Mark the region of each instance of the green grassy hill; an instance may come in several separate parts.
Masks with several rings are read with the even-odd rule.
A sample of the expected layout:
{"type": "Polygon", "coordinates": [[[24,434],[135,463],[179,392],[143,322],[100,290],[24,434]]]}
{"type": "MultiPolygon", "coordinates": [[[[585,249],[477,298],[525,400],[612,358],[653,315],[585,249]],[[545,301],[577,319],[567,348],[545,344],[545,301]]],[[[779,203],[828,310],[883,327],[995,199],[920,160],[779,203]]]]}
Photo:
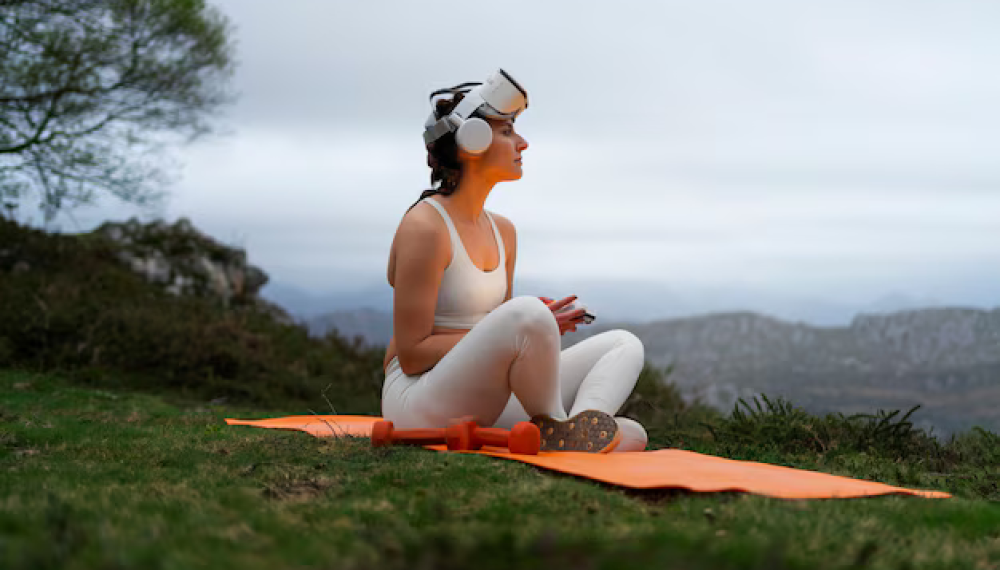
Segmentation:
{"type": "Polygon", "coordinates": [[[651,448],[674,447],[738,459],[755,460],[955,494],[948,500],[890,497],[837,501],[784,501],[734,494],[698,495],[675,491],[634,492],[488,457],[437,453],[411,448],[373,449],[364,438],[315,439],[305,434],[224,426],[223,418],[318,413],[378,414],[382,351],[349,344],[333,333],[320,340],[245,303],[222,304],[209,296],[175,296],[143,281],[116,260],[114,246],[97,236],[51,235],[0,221],[0,568],[447,568],[998,568],[1000,564],[1000,437],[979,429],[940,442],[912,425],[920,411],[816,417],[783,400],[750,402],[726,415],[698,405],[686,405],[664,371],[646,364],[634,394],[621,411],[648,426],[651,448]]]}
{"type": "Polygon", "coordinates": [[[686,412],[661,426],[653,445],[729,451],[733,455],[907,485],[948,490],[957,496],[943,501],[897,496],[850,500],[786,501],[736,494],[700,495],[676,491],[634,492],[490,457],[429,452],[418,448],[374,448],[360,438],[317,439],[303,433],[224,426],[223,417],[259,417],[303,412],[297,407],[263,410],[130,392],[78,387],[57,374],[31,374],[0,372],[0,567],[13,570],[44,568],[231,568],[243,570],[285,568],[854,568],[996,568],[1000,561],[1000,499],[996,435],[972,434],[953,448],[950,462],[903,454],[842,449],[835,453],[788,450],[777,441],[748,442],[737,421],[720,421],[717,438],[698,438],[686,412]]]}

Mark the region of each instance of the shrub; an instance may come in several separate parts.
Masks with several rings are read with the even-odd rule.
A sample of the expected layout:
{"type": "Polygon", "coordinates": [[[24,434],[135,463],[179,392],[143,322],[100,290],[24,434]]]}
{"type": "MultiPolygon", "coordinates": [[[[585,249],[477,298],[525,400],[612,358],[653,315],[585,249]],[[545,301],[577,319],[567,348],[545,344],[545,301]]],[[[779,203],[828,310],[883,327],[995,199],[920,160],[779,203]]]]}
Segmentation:
{"type": "Polygon", "coordinates": [[[175,296],[147,282],[117,261],[114,244],[97,235],[57,235],[19,226],[11,221],[0,220],[0,294],[0,356],[6,366],[61,372],[82,382],[133,388],[179,391],[191,396],[210,398],[223,397],[269,407],[327,409],[321,392],[331,385],[332,400],[339,413],[378,413],[380,396],[382,348],[365,349],[343,339],[334,330],[322,338],[311,338],[304,326],[282,324],[249,302],[226,307],[213,297],[175,296]]]}
{"type": "Polygon", "coordinates": [[[740,397],[729,418],[719,424],[714,430],[717,439],[729,439],[735,442],[752,443],[761,446],[771,446],[785,452],[804,452],[825,453],[839,449],[878,453],[882,455],[901,457],[923,454],[937,449],[937,440],[922,430],[914,428],[909,418],[920,406],[916,406],[896,420],[900,410],[888,412],[880,409],[876,414],[858,414],[847,416],[841,413],[828,414],[824,417],[813,416],[780,397],[772,400],[765,395],[753,398],[753,406],[740,397]]]}

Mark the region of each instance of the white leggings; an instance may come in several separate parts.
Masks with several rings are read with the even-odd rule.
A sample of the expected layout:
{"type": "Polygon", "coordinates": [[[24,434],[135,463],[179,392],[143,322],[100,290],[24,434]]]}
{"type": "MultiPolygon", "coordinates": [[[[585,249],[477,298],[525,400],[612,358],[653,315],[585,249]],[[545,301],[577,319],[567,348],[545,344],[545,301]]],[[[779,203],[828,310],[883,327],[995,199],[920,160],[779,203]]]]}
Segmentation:
{"type": "MultiPolygon", "coordinates": [[[[382,394],[382,415],[400,428],[443,427],[453,418],[468,415],[476,417],[480,424],[508,428],[535,415],[547,414],[556,419],[564,419],[585,410],[594,409],[615,415],[632,391],[644,364],[644,347],[636,335],[621,329],[610,330],[588,338],[562,351],[559,330],[554,314],[538,297],[518,296],[502,304],[485,316],[431,369],[419,375],[410,376],[403,373],[395,356],[386,368],[382,394]]],[[[644,450],[647,440],[646,432],[640,424],[628,418],[615,417],[624,438],[615,451],[644,450]]]]}

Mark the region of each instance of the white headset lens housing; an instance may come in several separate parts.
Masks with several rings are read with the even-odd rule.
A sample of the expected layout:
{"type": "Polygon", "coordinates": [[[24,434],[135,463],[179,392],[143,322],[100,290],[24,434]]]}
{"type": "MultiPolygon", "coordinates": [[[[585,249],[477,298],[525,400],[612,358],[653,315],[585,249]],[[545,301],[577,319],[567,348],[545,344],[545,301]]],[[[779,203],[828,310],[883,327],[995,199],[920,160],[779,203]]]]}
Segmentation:
{"type": "Polygon", "coordinates": [[[500,68],[490,76],[483,85],[479,87],[479,95],[494,113],[484,109],[479,111],[489,116],[496,115],[500,118],[514,118],[528,106],[527,95],[523,88],[500,68]]]}

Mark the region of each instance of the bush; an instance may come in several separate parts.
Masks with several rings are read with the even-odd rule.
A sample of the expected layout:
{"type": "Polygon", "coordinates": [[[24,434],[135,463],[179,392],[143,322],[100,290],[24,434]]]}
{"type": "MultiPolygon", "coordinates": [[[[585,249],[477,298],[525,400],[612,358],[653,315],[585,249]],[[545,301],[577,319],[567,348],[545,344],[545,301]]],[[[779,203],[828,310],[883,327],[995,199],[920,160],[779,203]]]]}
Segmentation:
{"type": "Polygon", "coordinates": [[[916,406],[897,419],[900,410],[888,412],[880,409],[876,414],[857,414],[849,416],[839,413],[819,417],[811,415],[781,397],[772,400],[765,395],[753,398],[753,406],[740,397],[730,416],[713,429],[716,439],[772,447],[784,452],[797,452],[826,453],[838,450],[849,450],[876,453],[883,456],[908,457],[924,455],[939,449],[937,440],[922,430],[914,428],[909,418],[920,406],[916,406]]]}
{"type": "Polygon", "coordinates": [[[329,385],[338,413],[379,413],[382,348],[364,349],[356,343],[349,343],[333,331],[323,338],[311,338],[304,326],[281,324],[249,302],[228,307],[210,297],[174,296],[147,282],[117,261],[114,244],[97,235],[52,235],[0,219],[0,272],[6,274],[0,282],[0,355],[5,365],[41,371],[59,371],[82,382],[131,388],[169,390],[196,397],[225,398],[273,408],[328,409],[322,395],[329,385]]]}
{"type": "Polygon", "coordinates": [[[644,426],[649,436],[648,448],[653,449],[666,446],[685,446],[686,442],[703,439],[709,436],[706,426],[718,421],[721,416],[717,411],[696,401],[687,402],[676,385],[668,381],[669,376],[673,371],[673,367],[669,366],[662,370],[652,365],[647,361],[644,365],[633,392],[617,414],[634,419],[644,426]]]}
{"type": "Polygon", "coordinates": [[[1000,436],[979,427],[943,442],[921,429],[915,428],[909,418],[921,407],[915,406],[906,412],[879,410],[874,414],[856,414],[848,416],[841,413],[828,414],[824,417],[813,416],[780,397],[773,399],[763,396],[753,399],[753,405],[742,399],[737,402],[730,416],[706,425],[713,437],[716,452],[728,456],[760,455],[767,450],[787,456],[839,457],[860,456],[901,464],[907,464],[922,471],[967,478],[986,477],[984,481],[974,482],[982,496],[997,495],[999,491],[995,471],[1000,462],[1000,436]],[[952,473],[956,466],[973,470],[972,474],[956,475],[952,473]]]}

